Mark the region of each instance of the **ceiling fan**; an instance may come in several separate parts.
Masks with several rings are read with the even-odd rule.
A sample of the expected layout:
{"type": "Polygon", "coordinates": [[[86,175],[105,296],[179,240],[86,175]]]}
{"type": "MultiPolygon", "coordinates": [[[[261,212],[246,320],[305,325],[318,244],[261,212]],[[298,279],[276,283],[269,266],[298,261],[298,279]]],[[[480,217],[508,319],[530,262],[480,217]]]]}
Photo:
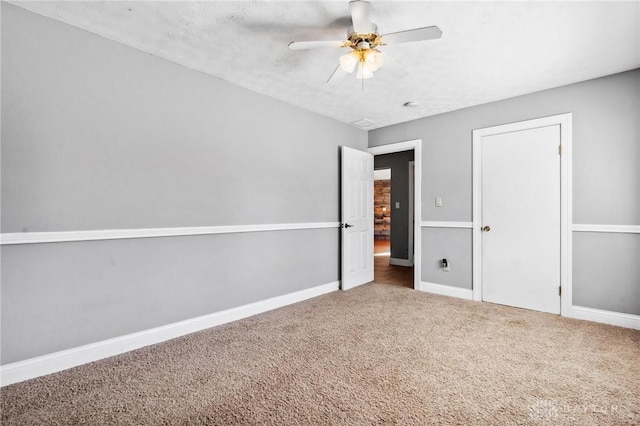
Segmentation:
{"type": "MultiPolygon", "coordinates": [[[[371,3],[363,0],[352,0],[349,5],[353,25],[349,27],[346,40],[330,41],[308,41],[292,42],[287,46],[293,50],[300,50],[331,47],[350,48],[350,52],[340,57],[339,64],[327,82],[334,84],[345,76],[354,72],[357,66],[356,78],[361,80],[373,77],[373,73],[379,69],[384,63],[384,57],[381,51],[377,49],[378,46],[391,45],[403,43],[436,39],[441,38],[442,32],[437,26],[424,27],[382,35],[378,34],[376,24],[372,22],[371,3]]],[[[392,60],[387,54],[387,60],[392,60]]]]}

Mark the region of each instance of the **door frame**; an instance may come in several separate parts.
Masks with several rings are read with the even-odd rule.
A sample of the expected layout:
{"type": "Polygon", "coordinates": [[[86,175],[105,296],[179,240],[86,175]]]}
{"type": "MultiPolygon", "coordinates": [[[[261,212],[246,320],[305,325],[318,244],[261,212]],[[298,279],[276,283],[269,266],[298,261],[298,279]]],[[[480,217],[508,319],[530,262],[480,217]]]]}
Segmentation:
{"type": "MultiPolygon", "coordinates": [[[[415,267],[414,245],[415,225],[415,212],[414,208],[415,204],[415,160],[409,162],[409,180],[408,184],[409,194],[409,200],[408,207],[409,205],[408,248],[408,259],[410,264],[415,267]]],[[[415,158],[415,151],[414,156],[415,158]]]]}
{"type": "MultiPolygon", "coordinates": [[[[414,222],[421,219],[421,187],[422,165],[422,139],[415,139],[406,141],[382,145],[368,148],[367,151],[375,156],[379,155],[405,151],[414,150],[414,165],[415,163],[413,188],[414,192],[413,203],[414,222]]],[[[413,238],[413,260],[414,276],[413,289],[420,290],[421,266],[421,227],[414,225],[413,238]]]]}
{"type": "Polygon", "coordinates": [[[566,113],[557,115],[501,125],[473,130],[473,194],[472,198],[473,212],[472,275],[472,292],[474,301],[482,301],[482,266],[483,262],[482,243],[482,180],[482,139],[486,136],[526,130],[536,128],[556,125],[560,125],[560,144],[561,148],[560,163],[560,282],[561,289],[560,304],[560,315],[569,316],[571,307],[572,295],[572,190],[572,113],[566,113]]]}

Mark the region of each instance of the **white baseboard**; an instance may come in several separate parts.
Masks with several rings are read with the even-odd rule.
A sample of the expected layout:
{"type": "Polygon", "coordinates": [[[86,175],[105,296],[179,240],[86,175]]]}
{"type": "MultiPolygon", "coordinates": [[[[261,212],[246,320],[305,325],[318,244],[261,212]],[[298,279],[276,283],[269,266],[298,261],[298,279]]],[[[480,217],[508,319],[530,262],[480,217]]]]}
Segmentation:
{"type": "Polygon", "coordinates": [[[338,290],[339,281],[326,284],[218,312],[122,336],[22,361],[0,366],[0,387],[68,369],[73,367],[113,356],[195,332],[248,317],[338,290]]]}
{"type": "Polygon", "coordinates": [[[423,291],[432,293],[442,295],[464,299],[469,300],[473,300],[472,294],[472,290],[468,289],[439,284],[428,282],[420,282],[420,290],[423,291]]]}
{"type": "Polygon", "coordinates": [[[411,261],[407,259],[393,258],[389,257],[389,263],[390,265],[408,267],[412,267],[413,265],[411,261]]]}
{"type": "Polygon", "coordinates": [[[640,330],[640,315],[636,315],[609,311],[577,306],[574,305],[570,307],[567,317],[578,319],[591,321],[640,330]]]}

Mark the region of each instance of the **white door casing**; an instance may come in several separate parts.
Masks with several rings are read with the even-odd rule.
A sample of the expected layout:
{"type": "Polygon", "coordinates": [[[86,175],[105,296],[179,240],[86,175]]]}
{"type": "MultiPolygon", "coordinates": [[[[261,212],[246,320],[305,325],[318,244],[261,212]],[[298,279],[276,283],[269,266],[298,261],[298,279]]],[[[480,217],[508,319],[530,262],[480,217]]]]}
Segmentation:
{"type": "Polygon", "coordinates": [[[570,168],[571,114],[548,117],[473,131],[473,186],[473,299],[498,303],[566,315],[571,299],[570,252],[571,220],[570,197],[570,168]],[[562,286],[562,298],[558,293],[562,286]],[[490,231],[482,230],[488,226],[490,231]]]}
{"type": "Polygon", "coordinates": [[[342,146],[341,167],[342,176],[341,183],[341,223],[342,233],[341,237],[342,251],[342,268],[341,289],[346,290],[373,281],[374,277],[373,250],[374,224],[373,212],[374,208],[373,199],[373,171],[374,163],[372,154],[342,146]]]}
{"type": "MultiPolygon", "coordinates": [[[[412,267],[415,261],[414,256],[414,245],[415,223],[415,213],[414,209],[415,199],[415,191],[414,187],[415,177],[415,160],[410,162],[409,163],[409,180],[408,184],[409,192],[409,201],[408,205],[409,209],[409,221],[408,252],[409,262],[412,267]]],[[[415,158],[415,152],[414,155],[415,158]]]]}

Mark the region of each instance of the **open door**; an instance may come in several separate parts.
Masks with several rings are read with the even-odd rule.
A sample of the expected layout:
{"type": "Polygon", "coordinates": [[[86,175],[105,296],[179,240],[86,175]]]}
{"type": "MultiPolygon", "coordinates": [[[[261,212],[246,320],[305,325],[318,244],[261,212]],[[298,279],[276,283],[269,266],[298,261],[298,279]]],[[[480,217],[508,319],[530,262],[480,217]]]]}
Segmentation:
{"type": "Polygon", "coordinates": [[[373,169],[374,163],[372,154],[346,147],[342,147],[341,166],[342,173],[341,190],[342,220],[341,224],[342,232],[342,268],[341,289],[346,290],[374,280],[373,251],[374,222],[373,217],[373,169]]]}

